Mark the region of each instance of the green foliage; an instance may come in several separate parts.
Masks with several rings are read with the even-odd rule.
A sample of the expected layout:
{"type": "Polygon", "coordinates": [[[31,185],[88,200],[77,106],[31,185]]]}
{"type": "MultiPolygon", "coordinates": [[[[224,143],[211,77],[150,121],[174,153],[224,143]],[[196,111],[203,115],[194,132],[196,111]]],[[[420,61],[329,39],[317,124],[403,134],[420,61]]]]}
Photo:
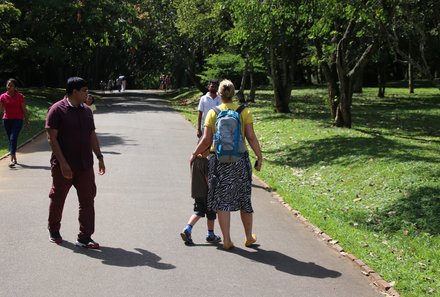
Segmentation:
{"type": "Polygon", "coordinates": [[[205,70],[199,75],[202,79],[202,83],[206,84],[211,78],[223,79],[227,78],[236,81],[241,75],[243,71],[244,67],[244,60],[239,55],[231,53],[224,52],[212,55],[206,59],[205,70]]]}

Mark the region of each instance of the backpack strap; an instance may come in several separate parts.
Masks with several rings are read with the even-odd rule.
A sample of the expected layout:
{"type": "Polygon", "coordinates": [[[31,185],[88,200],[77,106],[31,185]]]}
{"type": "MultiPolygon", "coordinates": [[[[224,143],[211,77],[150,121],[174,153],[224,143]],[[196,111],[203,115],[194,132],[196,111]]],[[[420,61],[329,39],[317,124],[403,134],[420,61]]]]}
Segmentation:
{"type": "Polygon", "coordinates": [[[220,108],[217,107],[219,106],[216,106],[212,108],[213,111],[214,109],[214,111],[217,115],[221,112],[220,108]]]}
{"type": "Polygon", "coordinates": [[[246,104],[242,104],[237,108],[236,112],[239,114],[241,114],[241,112],[248,106],[246,104]]]}

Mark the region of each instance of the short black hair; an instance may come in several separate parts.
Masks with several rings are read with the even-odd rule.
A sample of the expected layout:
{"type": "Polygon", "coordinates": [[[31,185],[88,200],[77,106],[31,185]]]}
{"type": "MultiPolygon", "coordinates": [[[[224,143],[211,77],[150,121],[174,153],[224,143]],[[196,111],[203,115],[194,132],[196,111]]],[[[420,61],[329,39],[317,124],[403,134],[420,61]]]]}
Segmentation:
{"type": "Polygon", "coordinates": [[[217,79],[211,79],[210,81],[209,79],[209,84],[213,83],[218,85],[219,84],[219,80],[217,79]]]}
{"type": "Polygon", "coordinates": [[[86,87],[87,87],[87,83],[83,78],[77,77],[71,77],[67,79],[66,92],[67,95],[71,95],[73,92],[73,90],[81,90],[81,88],[86,87]]]}

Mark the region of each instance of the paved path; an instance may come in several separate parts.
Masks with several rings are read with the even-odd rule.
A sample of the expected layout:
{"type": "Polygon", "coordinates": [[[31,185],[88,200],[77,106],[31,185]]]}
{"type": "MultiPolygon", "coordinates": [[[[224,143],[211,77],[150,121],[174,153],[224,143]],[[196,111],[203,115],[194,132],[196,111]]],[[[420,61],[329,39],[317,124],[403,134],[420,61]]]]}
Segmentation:
{"type": "Polygon", "coordinates": [[[232,236],[237,248],[230,252],[204,242],[206,225],[202,219],[193,230],[194,247],[186,247],[178,235],[192,212],[192,201],[190,197],[190,180],[188,159],[196,143],[195,130],[192,125],[151,93],[125,93],[123,98],[116,94],[99,102],[96,117],[97,131],[105,158],[108,174],[97,177],[98,193],[96,200],[96,232],[93,238],[102,244],[102,250],[85,250],[74,247],[78,227],[76,194],[73,188],[66,202],[61,232],[66,241],[60,246],[48,242],[46,227],[48,200],[47,196],[50,184],[49,148],[43,135],[21,149],[17,155],[21,165],[9,170],[7,158],[0,162],[0,296],[192,296],[244,296],[351,297],[355,296],[374,297],[381,296],[354,265],[327,246],[301,223],[255,180],[253,191],[253,201],[255,212],[254,231],[258,234],[259,247],[246,249],[242,243],[243,233],[238,213],[233,213],[232,236]]]}

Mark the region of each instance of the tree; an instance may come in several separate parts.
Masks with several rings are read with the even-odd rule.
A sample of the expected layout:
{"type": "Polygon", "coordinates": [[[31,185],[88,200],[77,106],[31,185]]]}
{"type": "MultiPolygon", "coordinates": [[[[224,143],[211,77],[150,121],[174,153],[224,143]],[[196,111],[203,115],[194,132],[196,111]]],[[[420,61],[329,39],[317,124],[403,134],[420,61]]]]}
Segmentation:
{"type": "Polygon", "coordinates": [[[436,84],[434,74],[430,66],[432,62],[438,60],[438,50],[440,50],[440,23],[438,19],[440,12],[440,2],[433,0],[423,1],[423,5],[420,5],[420,1],[413,0],[386,1],[384,6],[385,18],[382,24],[382,29],[386,34],[389,47],[393,50],[396,61],[408,65],[408,75],[410,83],[413,76],[412,67],[417,70],[426,78],[436,84]]]}
{"type": "Polygon", "coordinates": [[[14,37],[11,34],[13,23],[19,20],[21,13],[21,11],[15,7],[13,3],[6,1],[0,4],[0,29],[2,33],[0,36],[0,72],[10,71],[13,66],[13,62],[12,64],[7,57],[10,53],[18,50],[21,48],[28,46],[27,42],[23,40],[14,37]]]}
{"type": "Polygon", "coordinates": [[[273,103],[276,112],[286,113],[290,112],[289,106],[294,77],[294,70],[304,45],[302,25],[305,24],[301,18],[303,6],[302,1],[296,1],[270,0],[265,1],[251,0],[238,0],[236,1],[225,1],[229,4],[231,17],[233,24],[230,34],[230,43],[233,45],[240,45],[240,50],[243,57],[248,57],[248,64],[250,69],[253,67],[254,61],[260,57],[266,58],[269,71],[274,92],[274,98],[273,103]]]}
{"type": "Polygon", "coordinates": [[[381,36],[380,25],[382,7],[375,1],[365,1],[368,3],[346,2],[335,1],[313,1],[310,7],[311,22],[317,19],[321,20],[312,24],[309,36],[314,42],[316,49],[316,56],[320,62],[327,81],[329,97],[328,101],[335,126],[351,128],[352,123],[351,110],[353,94],[353,86],[359,79],[366,64],[380,45],[381,36]]]}
{"type": "Polygon", "coordinates": [[[202,71],[205,59],[212,54],[218,53],[223,46],[222,41],[222,34],[226,25],[222,20],[218,7],[221,3],[217,1],[191,0],[173,0],[177,13],[175,24],[180,35],[185,40],[183,50],[185,54],[184,62],[186,67],[186,73],[191,82],[203,93],[207,91],[206,87],[201,83],[197,74],[202,71]]]}

